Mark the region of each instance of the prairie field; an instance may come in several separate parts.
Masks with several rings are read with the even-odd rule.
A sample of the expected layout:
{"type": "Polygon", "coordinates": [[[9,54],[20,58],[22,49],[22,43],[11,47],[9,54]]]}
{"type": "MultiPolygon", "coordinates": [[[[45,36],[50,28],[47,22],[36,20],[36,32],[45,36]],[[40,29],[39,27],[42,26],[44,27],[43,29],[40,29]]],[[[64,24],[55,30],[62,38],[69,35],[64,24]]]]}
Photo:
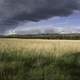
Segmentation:
{"type": "Polygon", "coordinates": [[[32,39],[11,39],[7,38],[3,39],[1,37],[0,42],[0,80],[80,80],[80,40],[54,40],[32,39]]]}
{"type": "Polygon", "coordinates": [[[35,55],[36,52],[37,54],[40,53],[46,55],[50,53],[52,53],[54,56],[54,54],[59,55],[59,56],[64,54],[67,53],[71,53],[80,52],[80,40],[50,40],[36,39],[0,39],[0,50],[1,52],[5,52],[6,50],[6,52],[11,51],[17,51],[17,52],[21,51],[22,53],[27,52],[33,53],[35,55]]]}

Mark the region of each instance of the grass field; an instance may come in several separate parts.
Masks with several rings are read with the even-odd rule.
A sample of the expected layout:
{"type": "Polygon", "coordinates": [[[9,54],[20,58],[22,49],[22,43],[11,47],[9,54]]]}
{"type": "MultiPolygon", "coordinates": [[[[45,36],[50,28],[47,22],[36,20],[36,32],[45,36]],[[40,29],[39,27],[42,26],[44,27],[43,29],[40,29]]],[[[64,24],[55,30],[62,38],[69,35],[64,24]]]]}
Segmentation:
{"type": "Polygon", "coordinates": [[[10,39],[4,38],[6,39],[0,39],[0,80],[80,80],[80,40],[50,40],[34,39],[10,39]]]}

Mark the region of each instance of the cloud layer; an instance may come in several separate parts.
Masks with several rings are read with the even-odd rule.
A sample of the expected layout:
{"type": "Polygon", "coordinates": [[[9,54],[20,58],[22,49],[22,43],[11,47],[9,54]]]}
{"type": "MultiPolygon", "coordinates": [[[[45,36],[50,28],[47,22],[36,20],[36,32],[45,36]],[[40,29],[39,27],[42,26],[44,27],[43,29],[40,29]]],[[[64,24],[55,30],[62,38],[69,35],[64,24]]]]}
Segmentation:
{"type": "Polygon", "coordinates": [[[16,24],[18,24],[23,21],[38,21],[43,19],[47,19],[54,16],[67,16],[71,14],[73,14],[71,13],[75,10],[80,10],[80,0],[0,0],[0,33],[1,33],[9,29],[14,28],[18,25],[16,24]]]}

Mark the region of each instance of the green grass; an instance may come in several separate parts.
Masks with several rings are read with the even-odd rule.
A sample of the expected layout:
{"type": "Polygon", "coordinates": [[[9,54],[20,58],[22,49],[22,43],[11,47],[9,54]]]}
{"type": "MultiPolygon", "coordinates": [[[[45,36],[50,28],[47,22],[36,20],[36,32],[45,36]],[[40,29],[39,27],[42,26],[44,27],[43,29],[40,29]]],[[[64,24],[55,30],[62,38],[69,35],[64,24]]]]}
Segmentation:
{"type": "Polygon", "coordinates": [[[34,54],[32,55],[31,53],[27,52],[23,53],[26,55],[24,55],[21,53],[17,54],[19,53],[17,51],[9,52],[9,53],[4,51],[3,54],[1,51],[0,54],[0,80],[80,80],[80,53],[74,53],[66,54],[60,57],[58,57],[50,55],[44,56],[46,55],[34,55],[34,54]]]}

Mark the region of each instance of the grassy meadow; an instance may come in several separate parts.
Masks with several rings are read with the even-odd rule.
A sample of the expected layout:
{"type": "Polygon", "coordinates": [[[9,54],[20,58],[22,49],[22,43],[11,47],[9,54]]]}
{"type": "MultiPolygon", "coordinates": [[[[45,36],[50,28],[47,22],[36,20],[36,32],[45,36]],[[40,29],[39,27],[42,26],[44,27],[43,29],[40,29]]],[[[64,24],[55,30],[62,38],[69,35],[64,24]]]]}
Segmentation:
{"type": "Polygon", "coordinates": [[[9,38],[2,39],[1,37],[0,42],[0,80],[80,80],[80,40],[51,40],[35,39],[7,39],[9,38]]]}

